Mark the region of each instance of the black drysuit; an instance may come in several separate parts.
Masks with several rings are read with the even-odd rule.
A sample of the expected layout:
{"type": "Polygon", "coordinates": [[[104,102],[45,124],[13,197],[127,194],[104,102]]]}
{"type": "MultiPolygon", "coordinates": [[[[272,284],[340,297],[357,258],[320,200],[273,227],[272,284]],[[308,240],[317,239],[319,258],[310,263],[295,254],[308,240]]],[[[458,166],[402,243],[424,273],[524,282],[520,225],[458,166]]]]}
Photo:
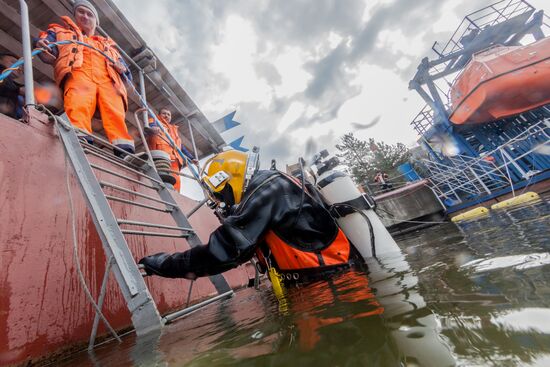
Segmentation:
{"type": "Polygon", "coordinates": [[[301,250],[312,251],[323,250],[331,244],[338,232],[338,228],[334,220],[320,202],[305,194],[300,185],[280,172],[263,170],[254,174],[240,204],[233,208],[231,213],[211,235],[207,245],[196,247],[181,253],[168,254],[162,253],[146,257],[140,260],[148,273],[173,278],[182,277],[192,279],[203,276],[218,274],[233,268],[250,260],[268,230],[273,230],[280,238],[301,250]]]}

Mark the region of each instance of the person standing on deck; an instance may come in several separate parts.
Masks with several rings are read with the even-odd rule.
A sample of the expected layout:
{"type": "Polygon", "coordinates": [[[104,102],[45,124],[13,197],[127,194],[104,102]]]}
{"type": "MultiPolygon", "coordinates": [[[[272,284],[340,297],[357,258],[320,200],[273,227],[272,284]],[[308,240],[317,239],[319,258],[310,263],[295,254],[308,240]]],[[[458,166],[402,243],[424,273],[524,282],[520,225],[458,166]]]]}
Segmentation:
{"type": "MultiPolygon", "coordinates": [[[[65,111],[73,126],[91,133],[91,121],[97,107],[100,113],[103,125],[107,137],[112,144],[130,153],[134,153],[134,142],[128,131],[125,121],[125,114],[128,105],[127,98],[127,92],[123,82],[123,76],[131,80],[131,75],[128,68],[117,51],[115,42],[111,39],[96,35],[96,29],[100,23],[97,11],[89,1],[79,0],[74,3],[74,13],[75,21],[66,16],[61,17],[64,25],[50,24],[47,31],[40,33],[36,46],[47,50],[39,55],[42,61],[54,65],[54,79],[63,92],[65,111]],[[77,41],[88,44],[100,50],[109,56],[115,63],[110,61],[98,52],[82,45],[74,43],[53,46],[50,50],[47,46],[52,42],[68,40],[77,41]]],[[[117,155],[122,156],[121,152],[115,151],[117,155]]]]}
{"type": "Polygon", "coordinates": [[[374,181],[380,185],[380,189],[384,192],[385,192],[389,190],[394,186],[389,182],[389,177],[387,173],[386,172],[378,171],[377,175],[375,176],[374,181]]]}
{"type": "MultiPolygon", "coordinates": [[[[196,164],[197,162],[195,158],[184,146],[181,141],[178,131],[178,126],[172,123],[172,115],[170,110],[166,107],[160,109],[158,115],[158,123],[153,121],[147,130],[146,128],[147,143],[151,151],[160,150],[170,155],[171,165],[171,171],[180,172],[185,163],[183,159],[172,145],[168,139],[157,125],[159,123],[161,124],[165,132],[170,135],[171,138],[177,147],[192,161],[196,164]]],[[[179,175],[175,173],[171,173],[176,182],[173,186],[176,191],[179,192],[181,185],[181,180],[179,175]]]]}

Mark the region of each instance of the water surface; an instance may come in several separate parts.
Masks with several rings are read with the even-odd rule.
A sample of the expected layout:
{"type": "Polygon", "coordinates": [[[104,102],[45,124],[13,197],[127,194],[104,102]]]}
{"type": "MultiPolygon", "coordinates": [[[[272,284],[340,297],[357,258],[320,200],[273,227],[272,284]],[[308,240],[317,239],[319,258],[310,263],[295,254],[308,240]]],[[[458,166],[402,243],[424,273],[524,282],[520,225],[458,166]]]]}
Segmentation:
{"type": "Polygon", "coordinates": [[[80,353],[65,361],[62,365],[99,366],[411,366],[550,366],[550,204],[546,200],[526,206],[493,213],[488,217],[456,226],[450,222],[397,238],[403,252],[367,262],[368,267],[338,275],[331,279],[288,290],[284,300],[276,299],[267,282],[258,290],[250,288],[240,291],[231,299],[207,307],[167,327],[162,334],[139,340],[132,336],[125,337],[122,344],[110,343],[97,348],[93,354],[80,353]]]}

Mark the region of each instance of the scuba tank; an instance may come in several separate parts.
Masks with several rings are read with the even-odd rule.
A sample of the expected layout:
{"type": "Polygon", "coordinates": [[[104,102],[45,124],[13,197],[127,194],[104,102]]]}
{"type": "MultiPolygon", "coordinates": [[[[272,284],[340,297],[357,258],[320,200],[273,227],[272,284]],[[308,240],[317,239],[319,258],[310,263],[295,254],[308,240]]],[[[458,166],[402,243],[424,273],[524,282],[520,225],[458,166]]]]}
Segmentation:
{"type": "Polygon", "coordinates": [[[375,206],[374,200],[367,195],[360,192],[350,176],[334,168],[340,164],[336,156],[326,160],[329,153],[325,150],[313,157],[313,164],[317,169],[317,178],[315,182],[324,202],[328,205],[331,215],[336,219],[337,223],[347,237],[364,258],[375,257],[384,253],[391,253],[401,251],[396,243],[374,210],[375,206]]]}

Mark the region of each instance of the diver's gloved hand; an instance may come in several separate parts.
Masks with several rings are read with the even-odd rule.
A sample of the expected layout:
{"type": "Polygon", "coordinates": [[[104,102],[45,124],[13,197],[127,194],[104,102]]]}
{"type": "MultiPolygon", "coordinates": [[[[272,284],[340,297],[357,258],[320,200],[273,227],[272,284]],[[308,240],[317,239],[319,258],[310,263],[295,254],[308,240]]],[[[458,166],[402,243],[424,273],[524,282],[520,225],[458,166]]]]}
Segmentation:
{"type": "Polygon", "coordinates": [[[163,264],[170,256],[170,255],[166,253],[158,253],[153,255],[147,256],[139,260],[138,264],[141,264],[147,275],[152,275],[167,276],[162,272],[163,264]]]}
{"type": "Polygon", "coordinates": [[[156,275],[168,278],[184,278],[192,280],[197,279],[197,274],[191,270],[190,263],[191,250],[183,252],[179,252],[171,254],[165,253],[159,253],[142,258],[139,262],[141,268],[145,271],[147,275],[156,275]]]}

